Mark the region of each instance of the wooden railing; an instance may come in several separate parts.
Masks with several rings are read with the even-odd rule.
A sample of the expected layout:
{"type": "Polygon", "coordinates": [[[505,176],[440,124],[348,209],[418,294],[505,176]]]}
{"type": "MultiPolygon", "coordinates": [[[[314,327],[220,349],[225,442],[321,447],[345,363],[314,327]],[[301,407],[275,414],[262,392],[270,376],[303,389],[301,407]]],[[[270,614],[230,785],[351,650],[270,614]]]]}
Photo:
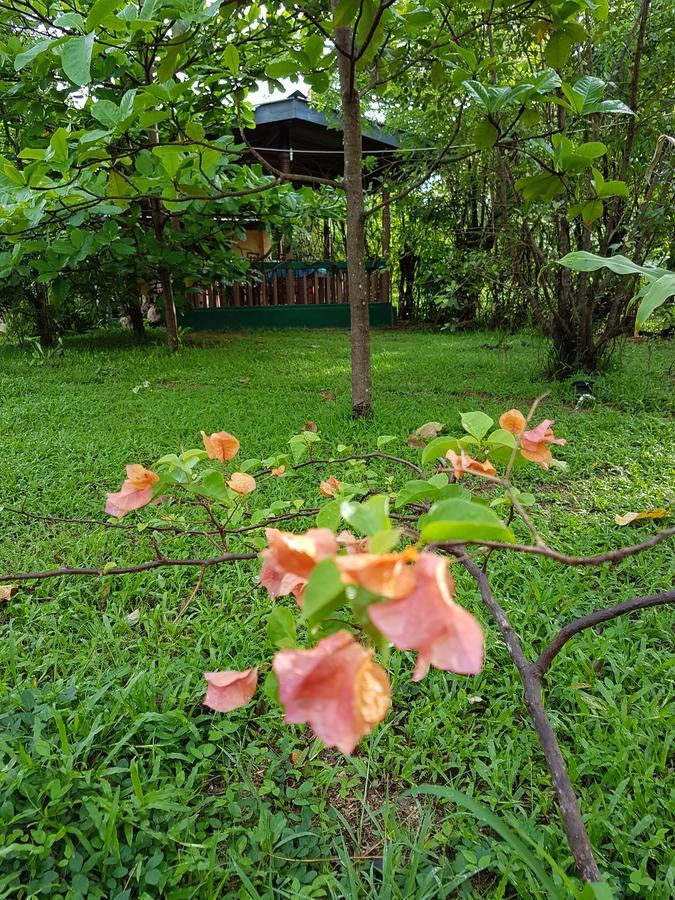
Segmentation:
{"type": "MultiPolygon", "coordinates": [[[[252,262],[244,282],[229,285],[216,281],[207,289],[194,291],[192,295],[192,307],[204,309],[319,304],[340,304],[349,302],[346,264],[323,260],[311,261],[293,261],[252,262]]],[[[366,264],[367,274],[367,289],[369,302],[390,302],[390,272],[373,261],[366,264]]]]}

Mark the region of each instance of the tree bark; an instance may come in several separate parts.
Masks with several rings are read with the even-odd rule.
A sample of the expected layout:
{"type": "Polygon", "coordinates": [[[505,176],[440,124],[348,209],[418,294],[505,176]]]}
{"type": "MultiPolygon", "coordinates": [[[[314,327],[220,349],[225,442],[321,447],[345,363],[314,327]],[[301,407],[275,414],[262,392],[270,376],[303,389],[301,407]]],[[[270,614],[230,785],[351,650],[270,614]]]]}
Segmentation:
{"type": "MultiPolygon", "coordinates": [[[[167,345],[169,350],[173,352],[179,350],[178,327],[171,273],[167,264],[161,263],[158,268],[164,303],[164,312],[167,335],[167,345]]],[[[162,202],[158,196],[150,200],[152,220],[156,238],[160,247],[164,247],[164,230],[165,222],[163,218],[162,202]]],[[[150,137],[152,144],[159,144],[159,135],[156,124],[151,128],[150,137]]]]}
{"type": "Polygon", "coordinates": [[[35,311],[36,326],[40,343],[43,348],[48,349],[53,347],[55,339],[54,327],[54,323],[50,308],[47,288],[45,284],[36,284],[33,296],[33,303],[35,311]]]}
{"type": "MultiPolygon", "coordinates": [[[[335,27],[335,38],[340,86],[344,155],[344,183],[347,211],[347,237],[346,241],[347,275],[351,322],[350,327],[352,383],[352,413],[355,418],[371,415],[372,411],[372,390],[370,348],[369,311],[365,257],[365,211],[364,204],[360,96],[355,83],[355,63],[352,53],[352,29],[348,27],[335,27]]],[[[333,10],[337,7],[338,0],[333,0],[333,10]]]]}
{"type": "Polygon", "coordinates": [[[132,298],[126,303],[125,311],[129,318],[134,336],[140,339],[145,338],[145,333],[143,315],[140,304],[137,298],[132,298]]]}

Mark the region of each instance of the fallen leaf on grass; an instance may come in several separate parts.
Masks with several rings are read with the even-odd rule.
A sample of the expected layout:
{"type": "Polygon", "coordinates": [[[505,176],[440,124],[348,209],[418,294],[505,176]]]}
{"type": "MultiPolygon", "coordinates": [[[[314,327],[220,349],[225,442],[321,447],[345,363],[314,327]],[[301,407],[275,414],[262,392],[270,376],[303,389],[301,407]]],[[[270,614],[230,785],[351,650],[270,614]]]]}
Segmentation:
{"type": "Polygon", "coordinates": [[[250,377],[243,376],[238,378],[238,381],[243,384],[247,384],[251,381],[250,377]]]}
{"type": "Polygon", "coordinates": [[[426,442],[437,437],[444,427],[444,423],[434,422],[429,422],[424,424],[412,432],[408,437],[406,441],[407,445],[414,448],[422,448],[426,446],[426,442]]]}
{"type": "Polygon", "coordinates": [[[309,420],[304,423],[304,431],[307,431],[317,433],[318,431],[318,426],[313,421],[309,420]]]}
{"type": "Polygon", "coordinates": [[[0,602],[5,602],[9,600],[18,590],[18,586],[14,585],[0,585],[0,602]]]}
{"type": "Polygon", "coordinates": [[[326,390],[322,391],[321,390],[321,395],[324,401],[328,402],[333,401],[335,400],[335,396],[331,391],[326,390]]]}
{"type": "Polygon", "coordinates": [[[662,518],[668,515],[668,511],[664,508],[660,507],[652,510],[637,512],[629,512],[623,515],[615,515],[615,521],[616,525],[623,526],[637,520],[648,519],[657,519],[662,518]]]}
{"type": "Polygon", "coordinates": [[[140,609],[136,608],[130,613],[125,617],[126,622],[131,626],[136,625],[140,618],[140,609]]]}
{"type": "Polygon", "coordinates": [[[431,439],[437,437],[444,427],[444,423],[434,422],[427,422],[415,431],[420,438],[431,439]]]}

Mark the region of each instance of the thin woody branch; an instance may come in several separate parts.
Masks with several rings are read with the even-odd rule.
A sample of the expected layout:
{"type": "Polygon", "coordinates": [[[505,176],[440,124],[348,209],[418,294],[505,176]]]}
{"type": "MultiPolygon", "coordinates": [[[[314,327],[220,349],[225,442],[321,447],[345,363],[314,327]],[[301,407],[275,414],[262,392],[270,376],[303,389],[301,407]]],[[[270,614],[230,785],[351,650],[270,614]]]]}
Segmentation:
{"type": "Polygon", "coordinates": [[[612,620],[636,610],[649,608],[655,606],[675,603],[675,589],[664,593],[636,597],[613,606],[597,610],[585,616],[575,619],[562,628],[543,650],[535,663],[535,668],[539,677],[545,675],[556,656],[571,638],[585,629],[592,628],[604,622],[612,620]]]}
{"type": "Polygon", "coordinates": [[[496,621],[510,655],[520,675],[524,689],[525,703],[545,757],[561,812],[566,833],[580,877],[586,882],[601,882],[602,878],[594,856],[593,851],[580,810],[578,800],[571,783],[564,758],[543,704],[540,678],[537,668],[527,661],[520,640],[504,610],[494,597],[487,577],[465,553],[457,550],[456,555],[477,584],[484,603],[496,621]]]}
{"type": "Polygon", "coordinates": [[[216,557],[201,559],[174,559],[163,557],[137,565],[123,566],[107,566],[96,568],[85,568],[64,566],[59,569],[0,576],[0,583],[47,579],[62,576],[93,576],[100,577],[143,572],[165,567],[190,567],[205,568],[229,562],[250,560],[259,558],[257,553],[227,553],[216,557]]]}

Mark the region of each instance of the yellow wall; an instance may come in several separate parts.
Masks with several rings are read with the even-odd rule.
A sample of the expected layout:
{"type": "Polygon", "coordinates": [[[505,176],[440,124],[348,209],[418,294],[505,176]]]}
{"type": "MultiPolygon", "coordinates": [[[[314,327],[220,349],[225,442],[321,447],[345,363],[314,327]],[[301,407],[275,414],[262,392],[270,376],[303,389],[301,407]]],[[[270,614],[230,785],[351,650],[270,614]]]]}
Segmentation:
{"type": "Polygon", "coordinates": [[[243,240],[235,240],[232,247],[241,255],[245,257],[252,255],[260,258],[267,257],[271,249],[272,242],[270,233],[265,231],[253,229],[246,229],[246,238],[243,240]]]}

